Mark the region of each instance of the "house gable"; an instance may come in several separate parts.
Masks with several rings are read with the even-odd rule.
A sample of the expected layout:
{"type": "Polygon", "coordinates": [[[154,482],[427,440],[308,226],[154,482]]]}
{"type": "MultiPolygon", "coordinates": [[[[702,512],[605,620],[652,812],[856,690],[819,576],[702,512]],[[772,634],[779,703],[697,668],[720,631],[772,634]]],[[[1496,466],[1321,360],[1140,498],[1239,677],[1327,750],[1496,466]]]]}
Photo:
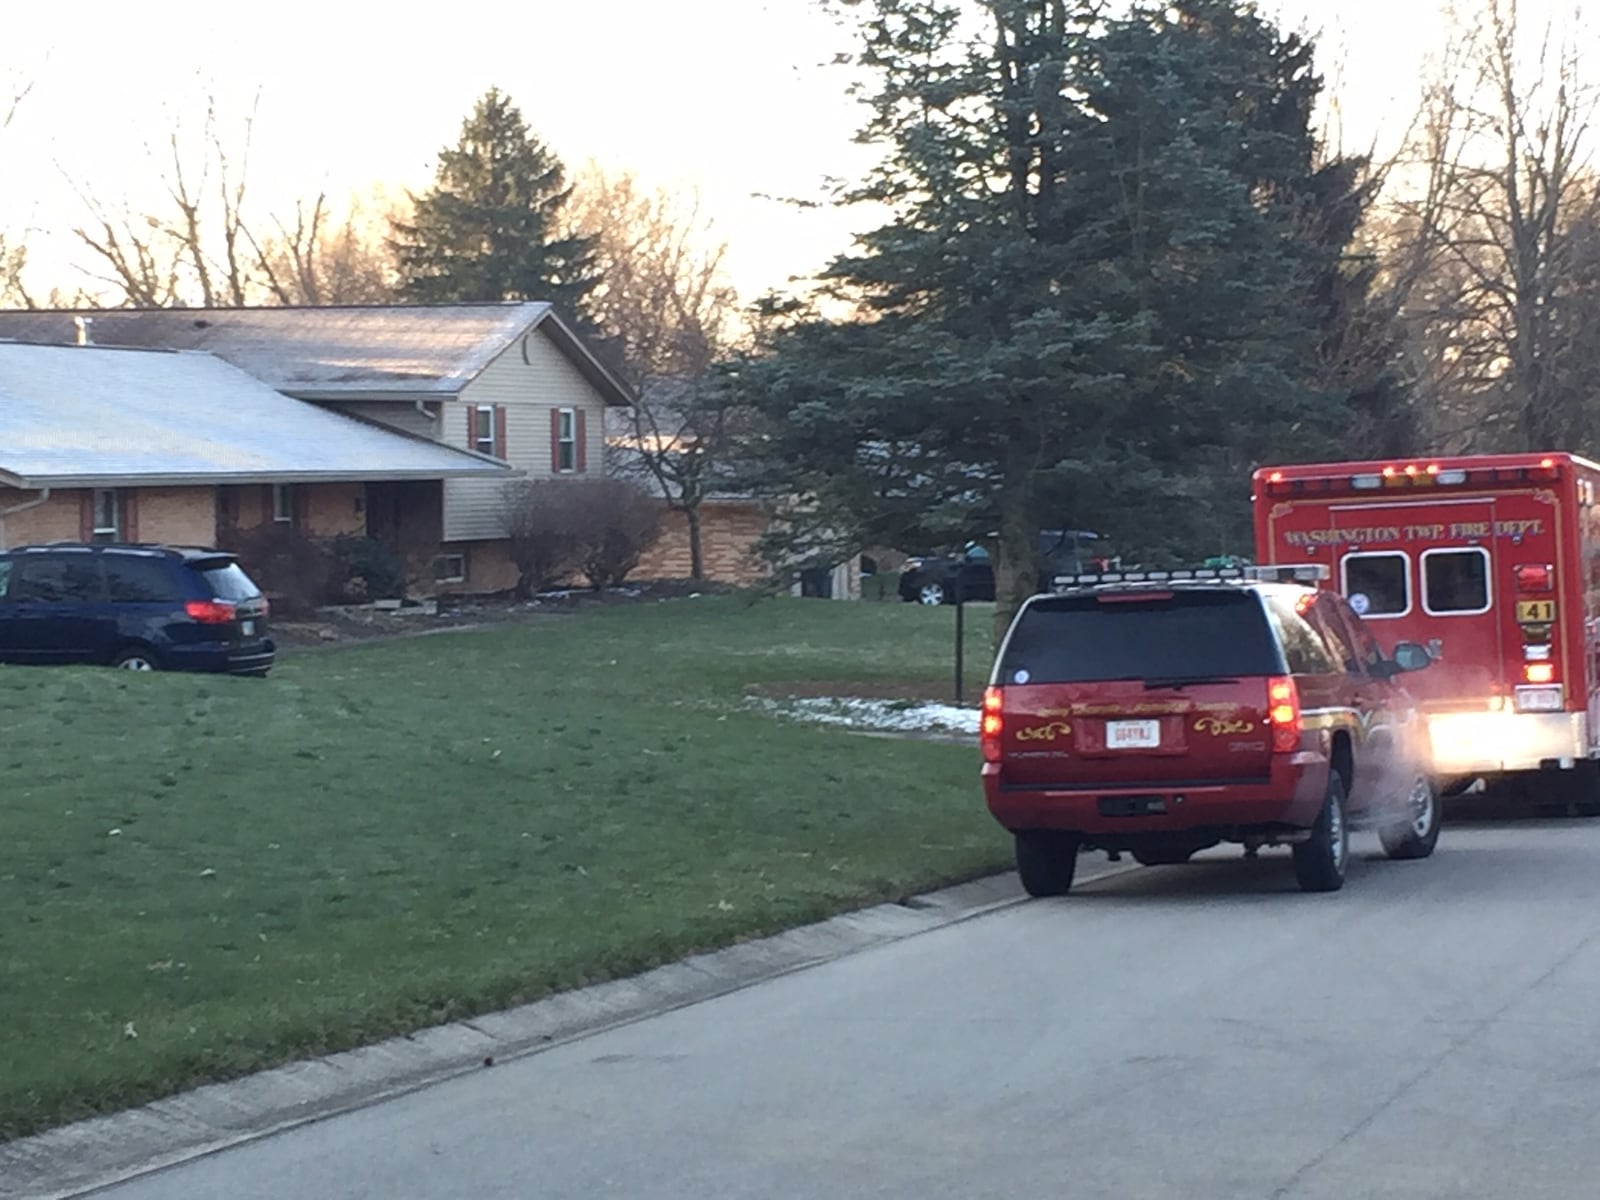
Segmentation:
{"type": "MultiPolygon", "coordinates": [[[[471,449],[477,408],[493,409],[497,439],[507,462],[530,478],[545,478],[559,474],[555,461],[554,414],[565,408],[573,411],[583,447],[576,453],[584,475],[600,471],[602,465],[604,418],[609,398],[564,350],[547,326],[541,323],[505,349],[462,391],[458,402],[443,406],[441,437],[449,444],[471,449]]],[[[505,537],[503,483],[461,480],[448,483],[445,492],[445,540],[455,542],[505,537]]]]}

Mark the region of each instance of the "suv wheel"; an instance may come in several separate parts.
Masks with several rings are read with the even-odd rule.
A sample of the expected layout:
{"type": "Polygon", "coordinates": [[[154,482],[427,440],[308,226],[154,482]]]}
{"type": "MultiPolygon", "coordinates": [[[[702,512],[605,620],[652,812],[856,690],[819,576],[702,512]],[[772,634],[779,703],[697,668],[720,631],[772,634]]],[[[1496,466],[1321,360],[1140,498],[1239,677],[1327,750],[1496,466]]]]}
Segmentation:
{"type": "Polygon", "coordinates": [[[921,585],[918,594],[918,599],[921,604],[935,606],[944,604],[946,599],[946,590],[943,584],[936,582],[931,582],[921,585]]]}
{"type": "Polygon", "coordinates": [[[1329,892],[1338,890],[1344,882],[1348,848],[1348,830],[1345,819],[1345,790],[1342,778],[1332,771],[1328,781],[1325,801],[1307,841],[1295,845],[1293,849],[1294,868],[1300,886],[1304,891],[1329,892]]]}
{"type": "Polygon", "coordinates": [[[1434,850],[1439,834],[1442,818],[1441,806],[1435,785],[1427,774],[1419,772],[1414,780],[1406,800],[1407,819],[1379,829],[1381,845],[1390,859],[1418,859],[1428,857],[1434,850]]]}
{"type": "Polygon", "coordinates": [[[136,647],[124,650],[113,659],[111,665],[115,668],[139,671],[153,671],[160,668],[154,653],[147,649],[136,647]]]}
{"type": "Polygon", "coordinates": [[[1024,889],[1032,897],[1062,896],[1070,890],[1075,872],[1079,843],[1078,835],[1054,831],[1021,831],[1014,834],[1016,866],[1024,889]]]}

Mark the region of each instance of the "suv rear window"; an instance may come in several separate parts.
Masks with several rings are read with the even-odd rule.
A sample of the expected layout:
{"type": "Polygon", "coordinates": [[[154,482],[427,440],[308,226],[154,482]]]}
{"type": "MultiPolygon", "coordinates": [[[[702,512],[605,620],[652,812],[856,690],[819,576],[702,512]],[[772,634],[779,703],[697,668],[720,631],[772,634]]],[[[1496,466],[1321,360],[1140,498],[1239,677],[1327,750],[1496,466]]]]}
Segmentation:
{"type": "Polygon", "coordinates": [[[1157,593],[1150,598],[1105,600],[1094,595],[1055,597],[1032,602],[1007,641],[1000,667],[1001,683],[1064,683],[1127,679],[1198,679],[1241,676],[1264,676],[1282,673],[1282,659],[1257,595],[1252,591],[1216,589],[1157,593]]]}
{"type": "Polygon", "coordinates": [[[246,573],[234,561],[225,559],[204,559],[191,564],[203,578],[214,599],[235,601],[251,599],[259,595],[259,590],[246,573]]]}

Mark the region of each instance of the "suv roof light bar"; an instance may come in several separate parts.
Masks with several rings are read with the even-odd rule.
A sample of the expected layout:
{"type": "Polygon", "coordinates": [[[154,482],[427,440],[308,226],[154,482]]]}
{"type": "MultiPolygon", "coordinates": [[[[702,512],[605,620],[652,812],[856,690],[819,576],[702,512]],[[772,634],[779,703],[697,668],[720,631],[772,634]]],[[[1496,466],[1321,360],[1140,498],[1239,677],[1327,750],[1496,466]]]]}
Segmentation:
{"type": "Polygon", "coordinates": [[[1304,563],[1300,564],[1272,564],[1247,568],[1248,576],[1257,582],[1284,582],[1315,583],[1325,581],[1331,578],[1331,569],[1327,564],[1317,563],[1304,563]]]}
{"type": "Polygon", "coordinates": [[[1055,576],[1051,582],[1053,591],[1058,593],[1076,588],[1118,584],[1156,584],[1174,582],[1246,581],[1279,583],[1294,582],[1312,585],[1331,578],[1331,571],[1327,564],[1284,564],[1239,568],[1213,568],[1093,573],[1055,576]]]}

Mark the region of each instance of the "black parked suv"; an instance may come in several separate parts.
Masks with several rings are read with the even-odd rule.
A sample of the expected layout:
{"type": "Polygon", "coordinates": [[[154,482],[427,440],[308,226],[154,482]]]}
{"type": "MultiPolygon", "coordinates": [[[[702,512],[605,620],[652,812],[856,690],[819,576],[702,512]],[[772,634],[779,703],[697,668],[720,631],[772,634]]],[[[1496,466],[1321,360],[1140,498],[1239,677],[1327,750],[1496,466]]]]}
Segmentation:
{"type": "MultiPolygon", "coordinates": [[[[993,601],[995,597],[995,580],[989,552],[977,542],[968,542],[959,554],[944,556],[914,556],[905,561],[898,583],[898,593],[902,600],[937,605],[962,601],[993,601]]],[[[1039,536],[1037,565],[1041,588],[1048,587],[1048,581],[1057,574],[1077,574],[1087,569],[1092,562],[1086,543],[1099,540],[1099,535],[1088,531],[1066,530],[1041,530],[1039,536]]]]}
{"type": "Polygon", "coordinates": [[[231,554],[219,550],[143,545],[57,543],[0,552],[0,662],[23,664],[92,663],[134,670],[163,669],[265,675],[274,663],[276,645],[267,634],[268,602],[231,554]]]}

